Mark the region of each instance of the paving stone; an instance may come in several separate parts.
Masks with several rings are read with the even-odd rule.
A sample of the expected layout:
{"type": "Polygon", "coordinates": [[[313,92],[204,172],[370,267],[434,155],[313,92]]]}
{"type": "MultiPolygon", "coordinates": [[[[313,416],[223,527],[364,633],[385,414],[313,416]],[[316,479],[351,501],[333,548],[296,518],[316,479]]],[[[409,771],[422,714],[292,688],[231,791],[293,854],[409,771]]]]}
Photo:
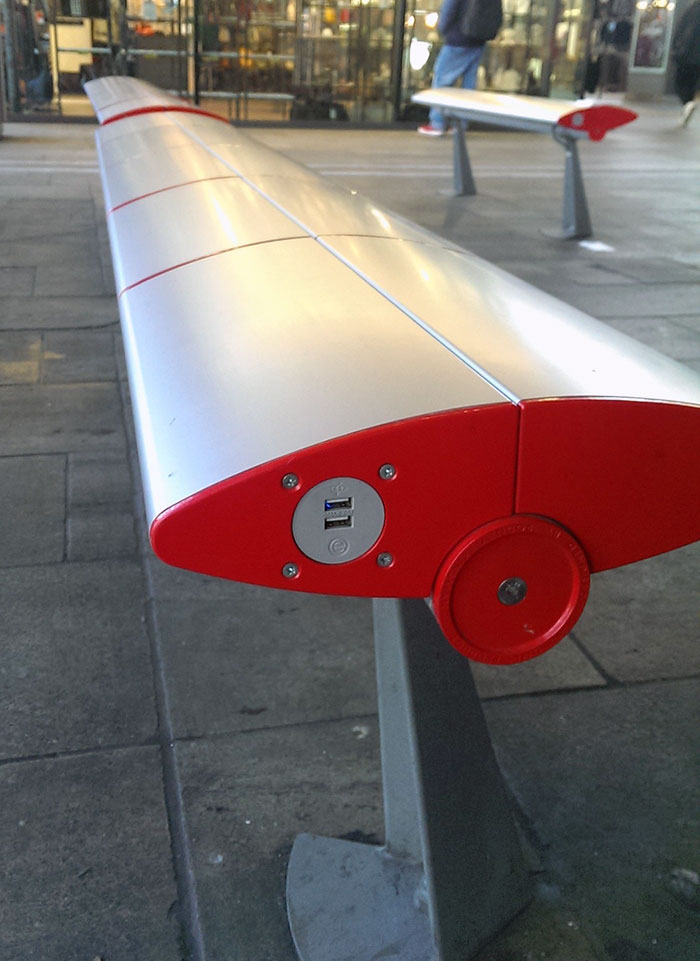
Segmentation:
{"type": "Polygon", "coordinates": [[[700,333],[672,320],[661,317],[646,318],[628,317],[630,318],[606,318],[606,322],[616,329],[640,341],[669,356],[684,362],[693,358],[700,358],[700,333]]]}
{"type": "Polygon", "coordinates": [[[40,334],[21,332],[6,332],[0,334],[0,385],[23,384],[36,383],[39,379],[42,354],[42,346],[40,334]]]}
{"type": "Polygon", "coordinates": [[[286,921],[285,879],[288,856],[296,833],[305,831],[328,836],[344,836],[376,842],[382,839],[383,822],[378,753],[378,735],[373,719],[309,725],[243,734],[228,739],[177,744],[177,750],[207,961],[297,961],[286,921]]]}
{"type": "Polygon", "coordinates": [[[177,924],[170,909],[176,899],[157,748],[149,747],[73,757],[7,764],[0,767],[0,808],[3,812],[0,833],[3,855],[0,955],[8,961],[87,961],[182,961],[177,924]]]}
{"type": "Polygon", "coordinates": [[[498,697],[560,689],[569,689],[605,685],[605,680],[570,638],[566,638],[549,651],[533,660],[511,665],[489,665],[472,662],[472,671],[479,694],[482,698],[498,697]]]}
{"type": "Polygon", "coordinates": [[[68,460],[68,504],[70,510],[98,505],[130,504],[132,500],[131,476],[127,460],[123,455],[112,452],[90,452],[70,454],[68,460]]]}
{"type": "Polygon", "coordinates": [[[21,181],[13,174],[15,197],[5,204],[2,221],[0,225],[0,241],[19,241],[29,239],[35,239],[42,241],[48,237],[62,237],[79,229],[94,227],[94,207],[91,199],[51,199],[32,197],[31,181],[25,186],[26,196],[17,197],[22,191],[21,181]]]}
{"type": "Polygon", "coordinates": [[[64,546],[66,467],[64,455],[47,456],[0,457],[0,500],[6,507],[0,514],[0,567],[60,562],[63,558],[64,546]]]}
{"type": "Polygon", "coordinates": [[[49,264],[41,264],[36,269],[35,293],[39,296],[47,296],[54,294],[59,297],[74,296],[99,296],[112,292],[105,289],[103,271],[100,261],[94,257],[89,260],[76,263],[72,261],[49,264]]]}
{"type": "Polygon", "coordinates": [[[98,297],[62,297],[50,296],[44,297],[22,298],[13,297],[3,298],[0,313],[0,330],[23,329],[46,329],[69,328],[108,327],[118,323],[118,309],[114,298],[110,296],[98,297]]]}
{"type": "Polygon", "coordinates": [[[156,726],[148,640],[144,630],[140,571],[138,565],[126,561],[7,569],[0,580],[0,632],[3,654],[0,670],[0,757],[15,757],[142,741],[153,736],[156,726]]]}
{"type": "Polygon", "coordinates": [[[133,514],[129,507],[116,507],[108,505],[95,508],[82,508],[69,513],[67,525],[67,560],[72,561],[84,561],[135,556],[137,552],[137,544],[133,514]]]}
{"type": "Polygon", "coordinates": [[[113,331],[94,330],[82,331],[50,332],[44,335],[43,383],[70,383],[103,381],[116,379],[117,373],[114,351],[113,331]]]}
{"type": "Polygon", "coordinates": [[[700,592],[698,586],[700,567],[700,542],[688,547],[593,577],[589,601],[573,633],[606,673],[624,682],[689,676],[700,671],[700,592]]]}
{"type": "Polygon", "coordinates": [[[238,604],[240,599],[241,586],[228,580],[203,575],[169,566],[160,561],[148,547],[144,557],[147,589],[149,598],[159,601],[191,601],[220,600],[238,604]]]}
{"type": "Polygon", "coordinates": [[[237,602],[183,600],[159,603],[157,614],[166,682],[170,695],[171,718],[176,736],[199,736],[215,732],[228,732],[376,712],[371,606],[368,600],[300,594],[236,584],[237,602]],[[343,690],[342,701],[337,700],[339,686],[343,690]]]}
{"type": "Polygon", "coordinates": [[[485,706],[489,725],[508,779],[542,843],[551,887],[574,912],[574,916],[603,948],[602,956],[618,961],[624,958],[663,961],[695,961],[697,954],[697,914],[669,891],[668,882],[672,869],[693,867],[697,858],[698,680],[655,684],[490,702],[485,706]]]}
{"type": "Polygon", "coordinates": [[[0,268],[13,267],[34,267],[40,264],[52,264],[65,261],[68,246],[73,260],[92,259],[94,255],[95,245],[94,230],[83,229],[70,235],[43,239],[0,241],[0,268]]]}
{"type": "Polygon", "coordinates": [[[87,384],[83,385],[0,387],[0,454],[67,452],[88,449],[124,449],[124,436],[119,398],[114,384],[87,384]]]}
{"type": "MultiPolygon", "coordinates": [[[[658,256],[653,258],[641,260],[636,258],[622,257],[616,257],[610,262],[616,273],[621,273],[638,283],[645,284],[689,283],[700,284],[700,269],[664,256],[658,256]]],[[[694,219],[697,225],[697,211],[690,211],[689,216],[694,219]]],[[[677,211],[674,215],[675,222],[679,214],[677,211]]]]}
{"type": "Polygon", "coordinates": [[[0,267],[0,298],[21,296],[22,297],[27,297],[31,296],[35,288],[36,269],[33,267],[0,267]]]}
{"type": "Polygon", "coordinates": [[[559,284],[548,286],[548,291],[566,302],[599,318],[614,317],[655,317],[661,315],[670,318],[676,315],[690,314],[697,311],[698,287],[692,284],[669,284],[653,286],[621,285],[616,291],[614,287],[596,288],[564,287],[559,284]]]}

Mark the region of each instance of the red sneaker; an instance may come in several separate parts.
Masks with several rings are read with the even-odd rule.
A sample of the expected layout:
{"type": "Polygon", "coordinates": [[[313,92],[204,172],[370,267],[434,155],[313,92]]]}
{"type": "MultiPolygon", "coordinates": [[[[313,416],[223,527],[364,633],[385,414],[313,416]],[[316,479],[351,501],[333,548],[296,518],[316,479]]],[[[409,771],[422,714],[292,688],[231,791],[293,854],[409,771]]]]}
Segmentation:
{"type": "Polygon", "coordinates": [[[445,135],[446,131],[445,129],[439,128],[433,126],[428,124],[417,127],[417,133],[427,136],[437,137],[441,137],[445,135]]]}

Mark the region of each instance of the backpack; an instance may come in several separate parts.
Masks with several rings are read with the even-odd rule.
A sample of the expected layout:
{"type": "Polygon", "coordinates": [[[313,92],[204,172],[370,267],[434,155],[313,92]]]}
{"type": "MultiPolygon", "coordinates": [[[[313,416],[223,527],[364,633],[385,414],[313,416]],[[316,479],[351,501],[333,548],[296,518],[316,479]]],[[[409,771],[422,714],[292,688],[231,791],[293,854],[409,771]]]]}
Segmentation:
{"type": "Polygon", "coordinates": [[[459,21],[459,30],[472,45],[480,45],[495,37],[502,24],[503,14],[501,0],[467,0],[459,21]]]}

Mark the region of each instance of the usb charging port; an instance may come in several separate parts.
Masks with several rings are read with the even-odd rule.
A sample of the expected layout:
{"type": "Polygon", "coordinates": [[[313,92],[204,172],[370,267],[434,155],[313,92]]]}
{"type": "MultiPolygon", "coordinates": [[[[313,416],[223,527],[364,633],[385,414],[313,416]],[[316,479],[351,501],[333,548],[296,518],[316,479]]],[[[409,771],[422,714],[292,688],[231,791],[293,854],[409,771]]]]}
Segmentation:
{"type": "Polygon", "coordinates": [[[327,500],[325,500],[324,507],[325,511],[338,510],[352,510],[353,506],[353,498],[351,497],[327,500]]]}
{"type": "Polygon", "coordinates": [[[339,528],[351,528],[353,525],[353,520],[352,515],[344,515],[346,516],[332,517],[328,517],[324,518],[324,529],[329,530],[339,528]]]}

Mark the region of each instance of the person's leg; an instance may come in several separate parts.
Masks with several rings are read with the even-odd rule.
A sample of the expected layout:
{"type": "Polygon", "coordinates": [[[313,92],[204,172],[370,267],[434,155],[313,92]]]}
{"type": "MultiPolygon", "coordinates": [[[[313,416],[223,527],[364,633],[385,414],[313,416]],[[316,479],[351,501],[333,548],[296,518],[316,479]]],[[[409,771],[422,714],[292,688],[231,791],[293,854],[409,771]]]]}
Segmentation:
{"type": "MultiPolygon", "coordinates": [[[[432,88],[451,86],[464,75],[466,71],[470,70],[475,50],[479,50],[479,56],[473,69],[474,81],[476,77],[476,71],[481,54],[481,48],[454,47],[447,45],[443,45],[434,64],[432,88]]],[[[429,123],[431,127],[443,130],[445,125],[441,110],[432,107],[430,111],[429,123]]]]}
{"type": "Polygon", "coordinates": [[[697,71],[691,66],[682,62],[678,62],[676,66],[675,82],[674,84],[676,93],[683,105],[693,100],[697,75],[697,71]]]}
{"type": "Polygon", "coordinates": [[[484,46],[477,47],[472,47],[464,48],[464,71],[462,75],[462,87],[466,89],[476,89],[478,67],[481,61],[484,50],[484,46]]]}

